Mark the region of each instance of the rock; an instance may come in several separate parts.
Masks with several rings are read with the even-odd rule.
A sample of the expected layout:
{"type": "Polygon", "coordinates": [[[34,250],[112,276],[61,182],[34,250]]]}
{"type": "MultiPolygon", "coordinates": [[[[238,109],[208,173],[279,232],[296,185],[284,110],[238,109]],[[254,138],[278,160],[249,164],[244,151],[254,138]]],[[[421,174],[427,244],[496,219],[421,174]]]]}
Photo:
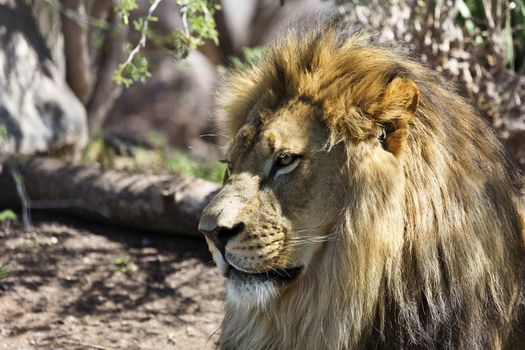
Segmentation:
{"type": "Polygon", "coordinates": [[[0,129],[7,130],[7,139],[0,132],[0,155],[15,153],[26,154],[33,154],[53,149],[70,147],[77,148],[84,146],[87,141],[87,120],[85,108],[72,92],[65,82],[65,69],[59,12],[43,1],[0,0],[0,129]]]}

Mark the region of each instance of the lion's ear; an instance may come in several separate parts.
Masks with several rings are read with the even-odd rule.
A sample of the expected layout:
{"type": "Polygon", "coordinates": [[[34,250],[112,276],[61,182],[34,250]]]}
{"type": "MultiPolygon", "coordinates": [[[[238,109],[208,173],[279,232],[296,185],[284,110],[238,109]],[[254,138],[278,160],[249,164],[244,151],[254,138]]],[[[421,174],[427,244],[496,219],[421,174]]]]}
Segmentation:
{"type": "Polygon", "coordinates": [[[388,110],[397,110],[411,113],[413,115],[417,109],[419,98],[419,91],[413,80],[397,77],[386,88],[383,99],[383,107],[388,110]]]}
{"type": "Polygon", "coordinates": [[[414,117],[417,110],[419,98],[419,91],[416,85],[412,80],[405,78],[397,77],[388,84],[383,94],[381,101],[372,105],[369,112],[374,121],[383,126],[386,133],[383,145],[389,151],[395,155],[399,155],[401,152],[409,131],[409,123],[414,117]]]}

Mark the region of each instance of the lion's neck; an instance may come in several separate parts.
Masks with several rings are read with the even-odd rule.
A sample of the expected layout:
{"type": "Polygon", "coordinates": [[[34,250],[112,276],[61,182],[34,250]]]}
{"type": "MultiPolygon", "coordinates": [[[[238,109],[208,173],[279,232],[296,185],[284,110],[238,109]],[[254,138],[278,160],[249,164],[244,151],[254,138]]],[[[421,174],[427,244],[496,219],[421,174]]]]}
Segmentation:
{"type": "MultiPolygon", "coordinates": [[[[486,294],[493,290],[491,276],[497,276],[493,271],[474,266],[481,271],[474,285],[476,293],[464,293],[464,289],[456,288],[454,284],[464,284],[461,280],[449,281],[450,294],[422,296],[411,292],[421,292],[423,287],[433,281],[423,274],[425,266],[440,266],[425,254],[408,254],[404,248],[398,255],[385,255],[382,245],[367,244],[368,250],[353,248],[353,242],[332,241],[327,243],[318,264],[305,277],[283,293],[266,310],[251,306],[246,308],[227,304],[220,341],[223,349],[323,349],[402,348],[408,344],[429,348],[441,344],[443,348],[485,348],[490,344],[496,344],[507,336],[508,324],[512,322],[515,306],[519,303],[521,292],[515,271],[502,273],[498,285],[513,286],[505,293],[486,294]],[[468,305],[484,305],[484,312],[476,309],[467,313],[463,308],[468,305]],[[461,327],[452,329],[449,322],[456,322],[471,330],[465,335],[461,327]],[[484,294],[493,295],[492,299],[472,300],[484,294]],[[493,324],[488,322],[491,318],[497,320],[493,324]],[[435,302],[439,296],[441,304],[435,302]],[[439,309],[431,311],[430,306],[439,309]],[[500,300],[493,299],[499,294],[500,300]],[[359,257],[359,252],[367,253],[359,257]],[[476,333],[476,338],[470,335],[476,333]]],[[[460,266],[464,271],[455,271],[456,274],[473,275],[468,266],[460,266]]],[[[438,251],[443,243],[436,241],[432,244],[438,251]]],[[[437,254],[434,259],[445,259],[437,254]]],[[[459,257],[444,257],[450,259],[459,257]]]]}
{"type": "Polygon", "coordinates": [[[352,262],[346,259],[340,242],[333,242],[325,247],[324,256],[333,256],[340,263],[339,267],[334,266],[331,259],[319,259],[324,262],[315,267],[316,271],[308,271],[307,275],[293,287],[283,292],[275,302],[264,311],[253,306],[245,308],[227,304],[221,337],[224,349],[347,349],[356,348],[358,340],[368,333],[372,321],[368,315],[373,315],[381,282],[381,266],[368,265],[368,276],[360,276],[368,281],[350,286],[347,282],[358,280],[349,276],[352,270],[348,265],[352,262]]]}

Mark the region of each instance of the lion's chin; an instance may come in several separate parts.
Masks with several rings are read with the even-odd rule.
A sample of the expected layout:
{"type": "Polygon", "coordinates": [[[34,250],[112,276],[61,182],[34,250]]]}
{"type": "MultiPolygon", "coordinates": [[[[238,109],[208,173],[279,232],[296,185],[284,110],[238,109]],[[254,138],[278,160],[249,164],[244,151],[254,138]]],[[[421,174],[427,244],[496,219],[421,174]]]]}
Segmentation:
{"type": "Polygon", "coordinates": [[[230,266],[228,270],[227,300],[229,304],[239,308],[251,308],[255,307],[261,309],[266,309],[279,294],[279,290],[283,286],[291,283],[298,278],[302,271],[302,267],[297,267],[286,269],[279,271],[271,271],[260,273],[247,273],[230,266]]]}

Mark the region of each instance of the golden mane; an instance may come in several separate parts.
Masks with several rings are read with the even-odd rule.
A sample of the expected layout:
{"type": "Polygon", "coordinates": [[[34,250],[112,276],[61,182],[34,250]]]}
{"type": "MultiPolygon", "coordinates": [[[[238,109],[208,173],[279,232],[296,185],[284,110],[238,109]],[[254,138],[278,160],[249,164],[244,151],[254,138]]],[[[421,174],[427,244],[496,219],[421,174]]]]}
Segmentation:
{"type": "Polygon", "coordinates": [[[519,222],[523,206],[520,191],[521,179],[490,128],[442,77],[408,57],[402,50],[382,45],[373,33],[350,28],[337,21],[314,21],[308,21],[308,29],[294,25],[269,48],[264,58],[249,69],[232,73],[219,95],[218,125],[225,137],[233,137],[249,116],[275,107],[295,97],[320,107],[330,135],[328,146],[358,144],[376,137],[380,128],[393,128],[387,139],[390,148],[402,164],[404,183],[395,186],[372,168],[355,169],[359,161],[348,151],[346,167],[351,194],[336,226],[338,241],[327,242],[312,274],[286,291],[272,309],[256,314],[227,304],[220,345],[228,349],[341,349],[360,348],[483,349],[509,346],[510,337],[517,329],[524,299],[523,266],[524,261],[523,222],[519,222]],[[415,84],[419,93],[419,104],[411,106],[415,113],[404,115],[395,105],[387,108],[380,103],[386,94],[402,90],[386,89],[398,77],[415,84]]]}

